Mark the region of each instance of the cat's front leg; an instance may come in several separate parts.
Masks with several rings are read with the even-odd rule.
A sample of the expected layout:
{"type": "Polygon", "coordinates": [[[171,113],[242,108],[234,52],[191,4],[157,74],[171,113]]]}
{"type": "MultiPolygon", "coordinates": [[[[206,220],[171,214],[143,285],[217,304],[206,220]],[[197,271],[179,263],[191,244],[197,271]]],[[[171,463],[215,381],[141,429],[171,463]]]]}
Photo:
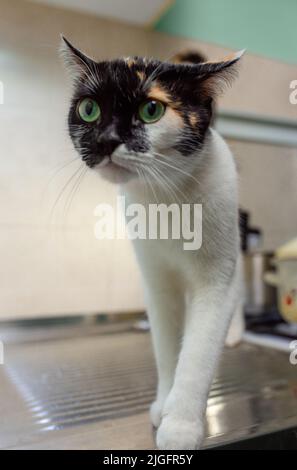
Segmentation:
{"type": "MultiPolygon", "coordinates": [[[[235,304],[238,290],[237,283],[234,279],[229,286],[214,285],[214,282],[210,285],[198,290],[192,297],[187,311],[183,344],[177,366],[174,384],[164,405],[162,421],[157,434],[157,445],[159,449],[182,450],[200,448],[204,437],[204,425],[207,400],[214,374],[224,343],[230,320],[235,304]]],[[[219,273],[213,273],[218,277],[219,273]]]]}
{"type": "Polygon", "coordinates": [[[182,296],[178,288],[175,287],[175,282],[170,273],[159,270],[158,275],[151,273],[145,278],[146,290],[146,301],[151,330],[158,375],[158,382],[156,399],[151,406],[150,411],[150,415],[153,426],[157,428],[160,425],[164,404],[172,387],[181,343],[183,325],[184,303],[182,296]]]}

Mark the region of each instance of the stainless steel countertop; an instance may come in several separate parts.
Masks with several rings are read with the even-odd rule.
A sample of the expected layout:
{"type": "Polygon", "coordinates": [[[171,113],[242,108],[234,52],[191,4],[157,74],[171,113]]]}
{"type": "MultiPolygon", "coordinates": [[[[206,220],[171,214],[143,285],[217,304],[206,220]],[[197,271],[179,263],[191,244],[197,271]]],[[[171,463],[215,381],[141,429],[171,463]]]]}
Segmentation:
{"type": "MultiPolygon", "coordinates": [[[[55,327],[0,327],[0,338],[5,342],[5,364],[0,367],[1,413],[0,434],[0,448],[34,448],[125,449],[155,448],[147,410],[155,394],[156,376],[149,333],[134,331],[129,322],[121,322],[110,325],[70,325],[55,327]]],[[[237,348],[224,350],[208,400],[207,417],[207,435],[204,446],[211,447],[297,426],[297,366],[290,365],[288,354],[243,343],[237,348]]]]}

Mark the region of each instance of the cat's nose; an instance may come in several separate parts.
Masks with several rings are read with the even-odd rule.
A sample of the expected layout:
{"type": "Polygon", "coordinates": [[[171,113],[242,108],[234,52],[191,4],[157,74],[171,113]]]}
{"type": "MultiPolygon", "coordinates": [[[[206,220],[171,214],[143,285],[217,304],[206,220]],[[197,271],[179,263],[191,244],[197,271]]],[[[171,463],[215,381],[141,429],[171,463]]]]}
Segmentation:
{"type": "Polygon", "coordinates": [[[121,140],[119,139],[108,139],[104,140],[101,140],[100,143],[100,153],[105,156],[111,156],[115,149],[121,144],[121,140]]]}
{"type": "Polygon", "coordinates": [[[106,156],[111,156],[115,149],[122,143],[117,131],[116,126],[114,122],[113,122],[105,128],[99,135],[97,138],[97,142],[99,146],[100,152],[101,155],[106,156]]]}

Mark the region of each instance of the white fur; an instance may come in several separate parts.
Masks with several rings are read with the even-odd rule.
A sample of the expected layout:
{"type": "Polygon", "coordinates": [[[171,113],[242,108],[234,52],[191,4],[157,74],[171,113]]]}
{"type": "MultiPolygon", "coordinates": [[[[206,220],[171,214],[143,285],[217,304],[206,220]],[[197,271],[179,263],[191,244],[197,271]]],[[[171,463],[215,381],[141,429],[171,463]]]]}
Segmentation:
{"type": "MultiPolygon", "coordinates": [[[[225,142],[215,131],[211,130],[203,151],[189,160],[187,171],[191,171],[192,178],[178,181],[179,188],[186,190],[190,201],[203,204],[203,242],[200,251],[183,251],[182,240],[134,240],[134,246],[143,276],[148,313],[151,325],[159,379],[156,400],[151,408],[151,418],[154,426],[158,427],[157,436],[157,446],[161,449],[190,449],[199,448],[203,442],[205,414],[208,394],[224,344],[231,319],[235,311],[240,309],[241,295],[241,269],[237,215],[237,176],[232,156],[225,142]]],[[[164,194],[157,186],[153,192],[144,191],[140,180],[136,178],[121,187],[129,203],[143,203],[146,207],[150,203],[155,203],[156,191],[160,202],[164,202],[164,194]]],[[[230,339],[230,343],[238,342],[243,327],[237,317],[235,332],[230,339]]]]}

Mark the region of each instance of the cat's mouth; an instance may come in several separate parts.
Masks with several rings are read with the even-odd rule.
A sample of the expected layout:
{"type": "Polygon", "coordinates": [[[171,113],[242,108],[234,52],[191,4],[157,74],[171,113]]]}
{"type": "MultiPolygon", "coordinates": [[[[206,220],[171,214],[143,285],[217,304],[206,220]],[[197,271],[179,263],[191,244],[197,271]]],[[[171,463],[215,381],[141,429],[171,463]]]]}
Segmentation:
{"type": "Polygon", "coordinates": [[[117,183],[122,183],[127,181],[136,176],[137,176],[137,171],[129,162],[125,162],[124,159],[114,155],[109,156],[105,156],[102,161],[95,165],[94,169],[99,171],[100,175],[109,181],[117,183]]]}
{"type": "Polygon", "coordinates": [[[113,168],[115,169],[119,167],[119,165],[118,165],[112,160],[111,156],[105,156],[101,162],[99,162],[96,166],[101,169],[107,166],[112,169],[113,168]]]}
{"type": "Polygon", "coordinates": [[[132,173],[136,173],[135,169],[130,163],[119,157],[114,155],[110,155],[112,156],[106,156],[97,164],[97,168],[101,169],[107,167],[108,167],[112,170],[116,170],[123,169],[127,171],[132,173]]]}

